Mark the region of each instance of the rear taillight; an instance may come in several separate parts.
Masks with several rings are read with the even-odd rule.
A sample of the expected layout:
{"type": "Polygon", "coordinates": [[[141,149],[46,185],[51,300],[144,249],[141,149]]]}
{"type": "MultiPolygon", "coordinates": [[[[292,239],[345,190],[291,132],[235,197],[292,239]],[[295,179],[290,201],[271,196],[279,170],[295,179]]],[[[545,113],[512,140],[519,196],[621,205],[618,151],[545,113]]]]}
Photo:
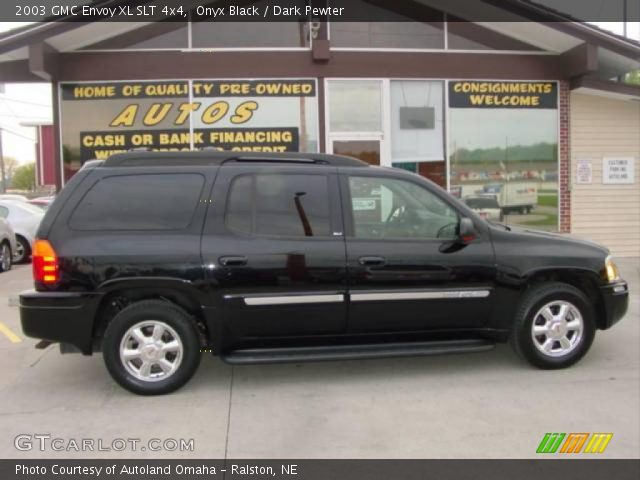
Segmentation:
{"type": "Polygon", "coordinates": [[[33,246],[32,253],[32,261],[34,281],[46,284],[55,284],[59,279],[59,269],[58,258],[55,251],[50,243],[46,240],[36,239],[33,246]]]}

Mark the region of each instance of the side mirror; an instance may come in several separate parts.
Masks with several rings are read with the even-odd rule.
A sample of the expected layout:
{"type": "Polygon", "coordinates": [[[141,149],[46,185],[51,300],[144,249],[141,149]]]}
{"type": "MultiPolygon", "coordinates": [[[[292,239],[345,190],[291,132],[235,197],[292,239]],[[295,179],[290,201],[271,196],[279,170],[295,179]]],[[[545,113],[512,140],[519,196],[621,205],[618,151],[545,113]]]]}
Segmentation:
{"type": "Polygon", "coordinates": [[[459,228],[459,240],[464,244],[470,243],[472,241],[477,237],[477,233],[474,225],[472,220],[468,217],[464,217],[460,219],[459,228]]]}

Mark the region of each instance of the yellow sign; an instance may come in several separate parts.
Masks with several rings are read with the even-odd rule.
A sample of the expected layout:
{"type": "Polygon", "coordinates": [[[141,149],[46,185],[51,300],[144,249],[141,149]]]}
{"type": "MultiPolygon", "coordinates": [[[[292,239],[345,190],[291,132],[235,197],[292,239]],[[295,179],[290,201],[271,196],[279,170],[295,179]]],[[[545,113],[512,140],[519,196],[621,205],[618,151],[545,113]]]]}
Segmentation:
{"type": "Polygon", "coordinates": [[[454,81],[449,83],[449,104],[451,108],[546,108],[553,109],[557,108],[557,84],[553,82],[507,82],[485,81],[454,81]]]}

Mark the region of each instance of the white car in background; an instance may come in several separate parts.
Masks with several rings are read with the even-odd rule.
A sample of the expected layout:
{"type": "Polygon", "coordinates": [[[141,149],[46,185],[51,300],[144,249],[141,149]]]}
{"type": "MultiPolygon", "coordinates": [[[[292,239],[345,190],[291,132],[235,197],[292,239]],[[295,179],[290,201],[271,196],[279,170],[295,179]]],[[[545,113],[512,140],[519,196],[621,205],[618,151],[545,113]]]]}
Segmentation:
{"type": "Polygon", "coordinates": [[[31,248],[39,225],[44,215],[44,211],[37,207],[26,202],[18,200],[10,200],[0,199],[0,217],[8,221],[15,233],[16,239],[16,247],[13,251],[13,263],[19,263],[28,261],[31,254],[31,248]]]}
{"type": "Polygon", "coordinates": [[[503,212],[495,195],[480,195],[476,196],[464,197],[464,203],[486,220],[499,222],[503,220],[503,212]]]}
{"type": "Polygon", "coordinates": [[[0,200],[4,200],[19,201],[27,202],[28,200],[27,196],[16,194],[0,194],[0,200]]]}
{"type": "Polygon", "coordinates": [[[4,219],[0,217],[0,273],[10,270],[13,262],[12,260],[13,252],[15,252],[17,247],[15,234],[10,224],[4,219]]]}

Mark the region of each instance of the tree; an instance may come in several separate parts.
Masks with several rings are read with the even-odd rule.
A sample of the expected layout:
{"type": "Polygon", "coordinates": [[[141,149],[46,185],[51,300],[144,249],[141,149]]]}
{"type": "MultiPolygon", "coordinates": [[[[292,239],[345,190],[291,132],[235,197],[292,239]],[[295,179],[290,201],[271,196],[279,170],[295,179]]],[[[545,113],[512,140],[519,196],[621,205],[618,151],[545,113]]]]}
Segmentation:
{"type": "Polygon", "coordinates": [[[8,179],[10,179],[15,171],[19,166],[19,165],[16,159],[12,157],[5,156],[4,158],[5,174],[8,179]]]}
{"type": "Polygon", "coordinates": [[[627,74],[625,79],[625,83],[637,85],[640,85],[640,69],[631,72],[627,74]]]}
{"type": "Polygon", "coordinates": [[[12,177],[12,187],[16,189],[22,190],[26,190],[31,191],[35,189],[35,163],[30,163],[16,168],[14,173],[12,177]]]}

